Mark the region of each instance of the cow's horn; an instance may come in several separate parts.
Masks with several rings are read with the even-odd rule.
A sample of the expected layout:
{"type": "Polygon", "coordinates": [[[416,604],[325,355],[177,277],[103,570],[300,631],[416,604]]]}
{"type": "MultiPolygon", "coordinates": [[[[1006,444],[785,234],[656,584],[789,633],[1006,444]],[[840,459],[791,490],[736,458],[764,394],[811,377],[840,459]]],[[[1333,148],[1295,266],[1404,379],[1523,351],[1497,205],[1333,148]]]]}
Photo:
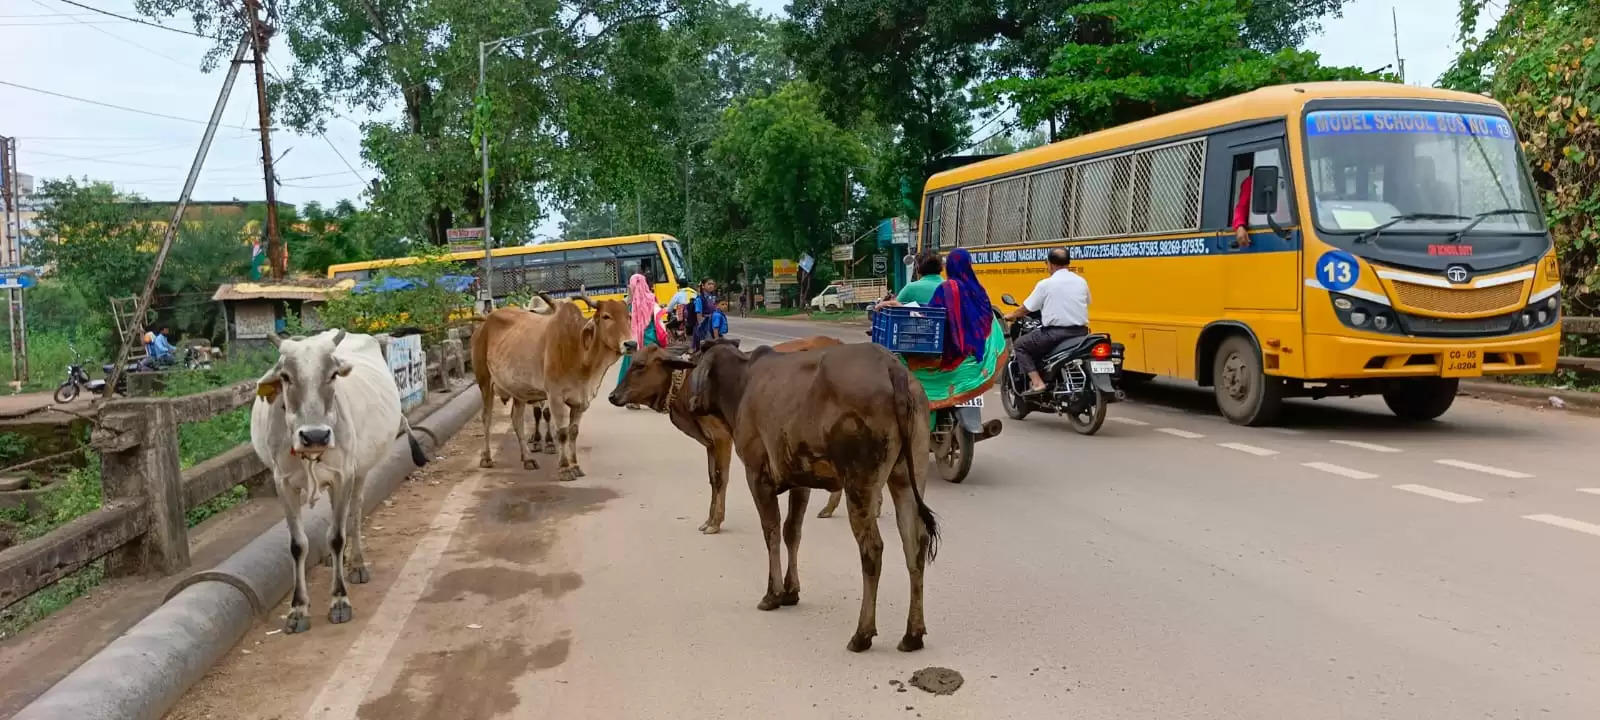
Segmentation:
{"type": "Polygon", "coordinates": [[[274,347],[279,347],[284,339],[276,333],[273,333],[268,336],[269,340],[274,347]]]}
{"type": "Polygon", "coordinates": [[[338,346],[346,336],[345,330],[339,329],[336,333],[333,339],[333,345],[338,346]]]}

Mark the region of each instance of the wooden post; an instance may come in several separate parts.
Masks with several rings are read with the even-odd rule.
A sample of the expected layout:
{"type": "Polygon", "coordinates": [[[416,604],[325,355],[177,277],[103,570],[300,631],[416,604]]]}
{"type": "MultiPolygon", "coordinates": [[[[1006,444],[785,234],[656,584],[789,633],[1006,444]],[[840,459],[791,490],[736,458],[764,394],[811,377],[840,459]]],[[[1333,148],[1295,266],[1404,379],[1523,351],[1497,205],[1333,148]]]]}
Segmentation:
{"type": "Polygon", "coordinates": [[[168,574],[188,568],[190,560],[178,450],[177,433],[178,426],[173,407],[168,401],[135,401],[110,402],[101,412],[102,428],[95,432],[94,444],[101,452],[103,493],[106,504],[119,499],[145,498],[144,512],[148,514],[147,530],[141,537],[107,555],[106,573],[110,578],[153,572],[168,574]]]}

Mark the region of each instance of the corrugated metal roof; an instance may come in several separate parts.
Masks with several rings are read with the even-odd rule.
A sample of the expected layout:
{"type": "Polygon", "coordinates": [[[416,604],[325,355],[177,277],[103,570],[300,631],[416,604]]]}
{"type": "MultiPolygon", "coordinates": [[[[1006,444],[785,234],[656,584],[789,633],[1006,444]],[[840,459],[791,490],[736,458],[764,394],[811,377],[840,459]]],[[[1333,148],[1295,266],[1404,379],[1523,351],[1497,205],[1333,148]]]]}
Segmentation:
{"type": "Polygon", "coordinates": [[[277,283],[244,282],[220,285],[211,298],[215,301],[269,300],[325,301],[335,294],[350,291],[356,283],[353,279],[332,280],[321,278],[307,278],[277,283]]]}

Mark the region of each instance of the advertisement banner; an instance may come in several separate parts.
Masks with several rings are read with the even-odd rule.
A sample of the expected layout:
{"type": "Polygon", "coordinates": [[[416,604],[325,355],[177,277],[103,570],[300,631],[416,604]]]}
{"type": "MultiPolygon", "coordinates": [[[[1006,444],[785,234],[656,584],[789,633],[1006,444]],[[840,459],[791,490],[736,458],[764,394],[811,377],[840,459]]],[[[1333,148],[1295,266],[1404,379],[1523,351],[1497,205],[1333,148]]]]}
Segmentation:
{"type": "Polygon", "coordinates": [[[426,362],[421,335],[411,335],[404,337],[393,337],[388,340],[388,363],[399,390],[402,409],[407,412],[424,401],[426,386],[426,362]]]}

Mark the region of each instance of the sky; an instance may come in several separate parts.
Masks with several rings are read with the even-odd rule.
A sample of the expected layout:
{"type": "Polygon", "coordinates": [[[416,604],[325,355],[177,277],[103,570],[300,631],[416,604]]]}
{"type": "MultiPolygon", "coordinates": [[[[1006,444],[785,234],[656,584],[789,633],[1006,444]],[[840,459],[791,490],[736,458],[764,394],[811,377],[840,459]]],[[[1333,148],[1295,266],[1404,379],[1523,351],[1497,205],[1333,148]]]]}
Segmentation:
{"type": "MultiPolygon", "coordinates": [[[[176,198],[222,83],[223,72],[201,73],[198,64],[211,41],[113,19],[55,0],[0,0],[0,135],[18,137],[19,170],[37,177],[88,176],[157,201],[176,198]],[[19,88],[15,85],[178,118],[155,117],[19,88]]],[[[1448,67],[1458,48],[1454,31],[1457,0],[1351,0],[1340,18],[1325,19],[1322,32],[1308,40],[1307,48],[1321,53],[1326,63],[1376,69],[1394,62],[1391,9],[1396,10],[1407,83],[1429,84],[1448,67]]],[[[348,118],[333,118],[322,137],[275,129],[272,142],[282,186],[278,198],[298,205],[314,200],[330,205],[347,198],[360,205],[362,188],[378,174],[361,160],[358,123],[369,116],[350,111],[348,118]]],[[[199,200],[263,200],[253,78],[247,65],[235,86],[193,198],[199,200]]],[[[132,0],[81,0],[84,5],[135,17],[132,0]]],[[[269,50],[269,65],[286,70],[293,60],[282,41],[269,50]]],[[[754,0],[752,6],[781,15],[786,0],[754,0]]],[[[548,217],[535,231],[537,235],[557,233],[560,218],[548,217]]],[[[391,119],[398,114],[393,108],[378,117],[391,119]]],[[[185,21],[169,21],[174,26],[189,29],[185,21]]]]}

